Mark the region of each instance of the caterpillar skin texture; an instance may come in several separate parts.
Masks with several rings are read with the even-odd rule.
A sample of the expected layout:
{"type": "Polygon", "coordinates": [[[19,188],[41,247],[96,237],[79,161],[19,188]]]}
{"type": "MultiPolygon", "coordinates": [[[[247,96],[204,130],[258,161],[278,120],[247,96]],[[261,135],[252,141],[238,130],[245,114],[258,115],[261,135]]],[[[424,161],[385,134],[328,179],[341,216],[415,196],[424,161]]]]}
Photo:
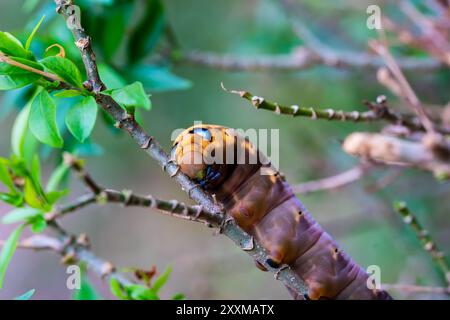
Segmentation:
{"type": "Polygon", "coordinates": [[[300,296],[290,291],[296,299],[392,299],[386,291],[367,288],[368,274],[348,256],[311,216],[293,193],[290,187],[279,174],[271,166],[267,158],[256,150],[247,139],[242,138],[232,129],[214,125],[203,125],[189,127],[176,138],[172,151],[172,158],[180,166],[180,170],[198,183],[206,190],[215,195],[217,200],[223,205],[227,213],[232,216],[240,227],[253,236],[265,247],[269,254],[268,264],[274,267],[287,263],[303,279],[309,288],[308,297],[300,296]],[[223,164],[227,156],[233,160],[223,164]],[[216,159],[223,155],[220,164],[216,159]],[[242,161],[256,158],[256,161],[242,161]],[[266,175],[260,173],[265,170],[266,175]]]}

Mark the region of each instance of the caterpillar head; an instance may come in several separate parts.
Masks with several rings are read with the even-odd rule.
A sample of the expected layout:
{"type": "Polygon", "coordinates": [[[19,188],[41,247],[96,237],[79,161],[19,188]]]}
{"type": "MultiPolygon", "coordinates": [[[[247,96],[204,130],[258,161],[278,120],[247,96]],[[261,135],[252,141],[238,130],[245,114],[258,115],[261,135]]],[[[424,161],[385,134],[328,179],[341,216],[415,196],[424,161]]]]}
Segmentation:
{"type": "Polygon", "coordinates": [[[235,135],[231,129],[215,125],[208,125],[202,124],[193,126],[185,130],[175,139],[170,157],[180,166],[181,171],[206,189],[215,187],[221,183],[226,177],[230,169],[229,163],[234,163],[227,160],[227,149],[231,148],[235,148],[235,135]]]}

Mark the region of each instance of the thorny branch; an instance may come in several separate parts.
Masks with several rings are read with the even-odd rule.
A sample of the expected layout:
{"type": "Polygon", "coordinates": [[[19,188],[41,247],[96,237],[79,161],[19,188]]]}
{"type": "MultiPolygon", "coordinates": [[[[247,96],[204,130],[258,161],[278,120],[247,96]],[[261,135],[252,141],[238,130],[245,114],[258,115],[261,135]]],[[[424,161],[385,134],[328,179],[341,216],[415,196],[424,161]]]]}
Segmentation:
{"type": "MultiPolygon", "coordinates": [[[[222,85],[223,90],[237,95],[249,101],[257,109],[261,109],[271,111],[276,114],[289,115],[295,117],[305,117],[314,120],[319,119],[345,121],[364,122],[385,121],[396,125],[400,125],[408,128],[414,131],[424,131],[425,129],[417,118],[395,112],[386,105],[386,96],[379,96],[376,102],[365,102],[369,110],[364,112],[356,111],[346,111],[331,109],[319,109],[311,107],[304,107],[297,105],[286,106],[275,102],[269,101],[262,97],[254,95],[248,91],[238,90],[229,90],[222,85]]],[[[439,126],[435,126],[435,130],[444,134],[450,134],[450,130],[444,127],[439,126]]]]}
{"type": "MultiPolygon", "coordinates": [[[[134,118],[118,105],[116,101],[109,96],[101,93],[102,90],[106,89],[99,76],[95,56],[91,46],[91,38],[86,34],[81,26],[72,26],[71,30],[75,39],[75,43],[80,50],[87,74],[88,78],[87,89],[91,89],[95,96],[97,103],[117,121],[117,126],[128,133],[139,146],[140,148],[144,150],[160,165],[167,174],[174,178],[193,200],[197,202],[207,211],[220,216],[224,215],[222,208],[213,200],[212,196],[206,193],[197,185],[186,176],[179,171],[179,167],[174,163],[164,151],[156,140],[145,132],[137,123],[134,118]]],[[[268,256],[266,250],[252,237],[247,234],[231,219],[226,219],[221,228],[221,232],[233,240],[236,244],[269,270],[281,281],[288,287],[302,295],[307,294],[307,287],[303,282],[289,267],[285,266],[278,268],[272,268],[267,262],[268,256]]],[[[67,19],[71,19],[74,12],[71,12],[70,7],[73,2],[70,0],[55,0],[57,7],[57,12],[67,19]]]]}

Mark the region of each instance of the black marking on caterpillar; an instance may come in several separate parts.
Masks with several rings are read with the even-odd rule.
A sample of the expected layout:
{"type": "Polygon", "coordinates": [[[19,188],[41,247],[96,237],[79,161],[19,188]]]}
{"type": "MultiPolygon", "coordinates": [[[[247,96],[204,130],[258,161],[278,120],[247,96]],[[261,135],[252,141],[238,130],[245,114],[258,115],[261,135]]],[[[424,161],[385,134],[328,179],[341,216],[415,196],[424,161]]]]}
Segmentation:
{"type": "MultiPolygon", "coordinates": [[[[211,125],[197,125],[182,132],[175,141],[172,153],[181,171],[195,181],[195,187],[200,187],[215,195],[215,200],[230,215],[224,222],[219,231],[228,223],[234,222],[262,245],[268,253],[268,259],[264,262],[272,268],[277,269],[284,265],[289,266],[307,284],[309,291],[307,296],[298,295],[293,290],[289,290],[295,299],[392,299],[387,292],[380,290],[372,290],[367,287],[368,274],[343,251],[339,247],[329,234],[324,231],[293,193],[289,185],[273,167],[262,165],[269,161],[253,147],[248,140],[237,142],[239,137],[235,131],[221,126],[211,125]],[[258,155],[257,163],[242,163],[237,161],[231,164],[221,164],[213,163],[214,171],[220,172],[221,179],[212,179],[210,163],[191,164],[188,160],[192,158],[192,150],[196,150],[205,156],[205,149],[211,145],[216,153],[220,152],[225,153],[228,147],[243,152],[246,156],[256,151],[258,155]],[[269,174],[260,174],[263,167],[269,174]],[[193,139],[196,132],[201,133],[193,139]]],[[[345,115],[342,111],[335,114],[345,120],[345,115]]],[[[260,99],[254,99],[257,106],[261,103],[260,99]]],[[[318,116],[311,109],[313,119],[318,116]]],[[[328,112],[329,118],[334,117],[334,113],[328,112]]],[[[235,161],[239,152],[234,152],[235,161]]],[[[257,263],[262,270],[267,268],[257,263]]]]}

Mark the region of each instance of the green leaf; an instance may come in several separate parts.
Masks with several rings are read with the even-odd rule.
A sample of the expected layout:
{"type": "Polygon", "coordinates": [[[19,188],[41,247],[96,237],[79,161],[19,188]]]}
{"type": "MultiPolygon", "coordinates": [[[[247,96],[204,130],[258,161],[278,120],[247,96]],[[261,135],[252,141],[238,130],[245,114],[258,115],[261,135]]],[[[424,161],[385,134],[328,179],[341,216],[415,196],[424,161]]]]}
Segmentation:
{"type": "Polygon", "coordinates": [[[4,32],[0,31],[0,51],[1,51],[5,54],[13,57],[17,57],[26,59],[30,59],[33,57],[32,56],[31,52],[25,49],[20,41],[8,32],[4,32]]]}
{"type": "Polygon", "coordinates": [[[37,215],[29,219],[29,223],[31,226],[31,231],[34,233],[40,233],[45,230],[46,226],[47,228],[47,223],[45,219],[42,214],[38,215],[37,215]]]}
{"type": "Polygon", "coordinates": [[[50,95],[45,91],[41,91],[34,99],[32,103],[29,119],[29,127],[34,136],[40,141],[53,147],[58,148],[63,147],[63,140],[59,132],[56,121],[56,106],[50,95]]]}
{"type": "Polygon", "coordinates": [[[35,292],[35,289],[32,289],[23,294],[19,296],[14,298],[14,300],[28,300],[32,297],[35,292]]]}
{"type": "Polygon", "coordinates": [[[11,141],[11,146],[12,150],[17,157],[22,158],[24,155],[24,148],[25,138],[27,134],[29,114],[32,100],[30,100],[24,108],[20,112],[17,116],[14,122],[12,130],[11,141]]]}
{"type": "Polygon", "coordinates": [[[135,108],[141,107],[149,111],[151,107],[151,102],[143,87],[142,83],[138,82],[134,82],[133,84],[125,86],[125,87],[118,89],[112,91],[111,96],[119,103],[127,108],[137,107],[135,108]]]}
{"type": "Polygon", "coordinates": [[[24,196],[25,200],[29,206],[37,209],[41,209],[45,211],[47,211],[50,209],[48,204],[46,200],[43,196],[39,191],[33,182],[30,178],[25,178],[24,196]]]}
{"type": "Polygon", "coordinates": [[[56,191],[52,191],[46,194],[46,198],[49,205],[51,206],[61,199],[61,198],[69,193],[69,189],[63,189],[65,190],[56,191]]]}
{"type": "Polygon", "coordinates": [[[29,36],[26,42],[25,49],[28,50],[30,46],[31,42],[40,26],[45,18],[45,14],[39,21],[29,36]]]}
{"type": "Polygon", "coordinates": [[[160,0],[148,0],[144,9],[145,10],[140,20],[132,32],[128,42],[128,61],[133,64],[152,52],[161,36],[165,26],[164,7],[160,0]]]}
{"type": "Polygon", "coordinates": [[[95,124],[97,115],[97,106],[96,102],[94,98],[90,96],[84,98],[70,109],[66,116],[65,121],[68,128],[75,138],[81,142],[84,142],[86,138],[90,136],[95,124]]]}
{"type": "Polygon", "coordinates": [[[20,222],[24,222],[38,215],[42,215],[43,211],[39,209],[27,207],[25,208],[18,208],[11,211],[5,215],[2,219],[2,223],[6,224],[10,224],[20,222]]]}
{"type": "Polygon", "coordinates": [[[60,92],[54,94],[54,97],[61,98],[69,98],[79,96],[83,94],[80,91],[76,90],[64,90],[60,92]]]}
{"type": "Polygon", "coordinates": [[[8,169],[6,159],[0,158],[0,181],[8,188],[11,193],[15,194],[16,192],[15,188],[14,183],[8,169]]]}
{"type": "Polygon", "coordinates": [[[5,242],[2,249],[0,256],[0,289],[3,287],[3,283],[7,268],[12,257],[17,247],[18,242],[21,234],[26,225],[22,224],[14,230],[5,242]]]}
{"type": "Polygon", "coordinates": [[[36,153],[33,157],[31,165],[31,179],[32,179],[35,186],[40,186],[40,164],[39,157],[36,153]]]}
{"type": "Polygon", "coordinates": [[[1,200],[12,205],[16,207],[22,205],[23,203],[23,196],[20,194],[14,194],[0,193],[0,200],[1,200]]]}
{"type": "Polygon", "coordinates": [[[67,175],[68,171],[69,173],[69,168],[65,163],[61,163],[52,173],[48,181],[45,189],[47,193],[48,192],[57,191],[58,188],[61,183],[67,175]]]}
{"type": "MultiPolygon", "coordinates": [[[[42,76],[36,73],[29,71],[23,69],[16,66],[11,65],[3,61],[0,65],[0,90],[8,90],[17,89],[33,83],[40,79],[42,76]]],[[[11,57],[11,59],[17,62],[33,68],[39,70],[43,70],[43,67],[39,64],[35,62],[28,60],[16,57],[11,57]]]]}
{"type": "Polygon", "coordinates": [[[57,75],[61,78],[66,82],[74,86],[79,88],[83,88],[83,82],[81,74],[79,70],[75,64],[69,59],[57,56],[51,56],[41,60],[40,63],[43,64],[48,71],[57,75]]]}
{"type": "Polygon", "coordinates": [[[167,281],[172,271],[172,267],[170,266],[168,266],[164,271],[154,282],[152,286],[152,288],[157,294],[159,291],[164,285],[167,281]]]}
{"type": "Polygon", "coordinates": [[[126,289],[131,299],[136,300],[159,300],[159,298],[157,294],[154,289],[151,289],[141,285],[137,284],[132,284],[134,285],[128,285],[126,289]]]}
{"type": "Polygon", "coordinates": [[[123,300],[127,299],[127,295],[125,294],[124,289],[118,280],[113,277],[111,277],[110,282],[110,289],[111,291],[114,295],[115,296],[120,299],[123,300]]]}
{"type": "Polygon", "coordinates": [[[102,299],[102,298],[89,281],[85,275],[83,275],[81,281],[81,285],[79,290],[74,291],[74,295],[73,293],[72,298],[74,300],[98,300],[102,299]]]}
{"type": "Polygon", "coordinates": [[[178,90],[187,89],[191,87],[192,83],[188,80],[182,78],[172,73],[168,68],[155,66],[143,65],[139,65],[131,70],[130,76],[140,81],[143,85],[146,90],[153,91],[159,91],[178,90]]]}

